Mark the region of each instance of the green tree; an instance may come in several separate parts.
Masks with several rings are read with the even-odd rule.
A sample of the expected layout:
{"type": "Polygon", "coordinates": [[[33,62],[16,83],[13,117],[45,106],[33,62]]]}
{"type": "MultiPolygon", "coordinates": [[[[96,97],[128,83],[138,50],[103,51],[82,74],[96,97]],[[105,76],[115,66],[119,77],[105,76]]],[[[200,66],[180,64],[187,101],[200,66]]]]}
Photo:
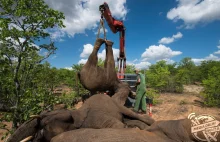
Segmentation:
{"type": "Polygon", "coordinates": [[[220,66],[213,66],[210,70],[209,68],[208,75],[207,79],[204,79],[203,82],[204,90],[203,94],[205,101],[205,103],[209,106],[220,106],[220,66]]]}
{"type": "Polygon", "coordinates": [[[150,66],[148,71],[146,73],[146,78],[147,86],[151,88],[153,88],[161,92],[161,91],[170,92],[176,92],[181,93],[183,90],[183,85],[182,80],[180,80],[178,75],[178,71],[176,68],[176,64],[167,64],[166,61],[160,61],[155,64],[150,66]]]}
{"type": "Polygon", "coordinates": [[[50,56],[56,49],[53,42],[49,40],[50,35],[48,32],[48,28],[59,27],[64,27],[62,20],[64,17],[63,13],[59,12],[48,7],[43,0],[21,0],[17,1],[11,0],[0,0],[0,5],[1,9],[0,14],[0,40],[2,43],[1,54],[3,55],[5,64],[5,68],[10,69],[10,73],[7,75],[10,85],[9,89],[10,100],[13,110],[13,127],[17,128],[19,123],[22,123],[24,119],[20,115],[20,114],[26,106],[24,106],[20,103],[31,101],[26,99],[35,97],[38,93],[33,90],[36,90],[36,84],[32,83],[31,73],[34,73],[37,65],[39,65],[42,61],[50,56]],[[38,46],[34,43],[42,39],[46,39],[49,43],[42,44],[38,46]],[[39,56],[40,51],[48,52],[45,56],[39,56]]]}
{"type": "Polygon", "coordinates": [[[182,80],[184,84],[191,84],[193,83],[198,79],[196,78],[198,73],[199,72],[195,72],[198,71],[196,66],[192,60],[191,58],[187,57],[185,58],[183,58],[179,63],[178,69],[178,73],[181,73],[182,77],[182,80]]]}
{"type": "Polygon", "coordinates": [[[133,65],[126,65],[126,69],[125,73],[129,73],[134,74],[135,66],[133,65]]]}
{"type": "Polygon", "coordinates": [[[199,67],[198,68],[200,75],[199,73],[200,77],[199,75],[200,82],[201,81],[208,78],[209,73],[210,69],[214,68],[212,67],[216,67],[220,66],[220,61],[214,61],[210,60],[208,61],[203,61],[199,67]]]}
{"type": "Polygon", "coordinates": [[[150,69],[146,72],[146,76],[147,84],[148,86],[156,89],[160,91],[165,91],[165,89],[168,84],[168,80],[170,73],[168,69],[168,66],[166,65],[166,61],[160,61],[155,64],[156,65],[152,65],[148,68],[150,69]]]}

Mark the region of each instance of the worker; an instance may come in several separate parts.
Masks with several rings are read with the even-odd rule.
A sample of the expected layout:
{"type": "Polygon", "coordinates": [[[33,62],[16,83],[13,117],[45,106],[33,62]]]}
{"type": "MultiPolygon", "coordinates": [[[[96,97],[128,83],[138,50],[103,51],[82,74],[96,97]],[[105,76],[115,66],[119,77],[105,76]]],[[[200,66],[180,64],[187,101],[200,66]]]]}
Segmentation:
{"type": "Polygon", "coordinates": [[[145,96],[146,92],[146,87],[145,78],[143,74],[139,72],[141,71],[139,69],[135,69],[135,73],[137,74],[137,78],[136,87],[137,87],[136,92],[136,99],[134,107],[134,110],[135,112],[139,112],[139,110],[143,111],[140,113],[146,114],[146,100],[145,96]]]}

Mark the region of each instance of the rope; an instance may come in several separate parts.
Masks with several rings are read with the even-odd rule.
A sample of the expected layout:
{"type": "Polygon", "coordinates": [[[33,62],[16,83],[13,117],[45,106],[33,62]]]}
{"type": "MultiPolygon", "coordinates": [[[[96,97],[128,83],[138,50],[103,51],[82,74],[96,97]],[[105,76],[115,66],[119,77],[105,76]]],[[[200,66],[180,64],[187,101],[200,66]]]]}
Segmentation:
{"type": "Polygon", "coordinates": [[[106,39],[106,34],[104,25],[104,21],[102,17],[100,20],[100,24],[98,29],[97,38],[98,40],[99,37],[101,28],[103,28],[104,36],[105,41],[106,39]]]}

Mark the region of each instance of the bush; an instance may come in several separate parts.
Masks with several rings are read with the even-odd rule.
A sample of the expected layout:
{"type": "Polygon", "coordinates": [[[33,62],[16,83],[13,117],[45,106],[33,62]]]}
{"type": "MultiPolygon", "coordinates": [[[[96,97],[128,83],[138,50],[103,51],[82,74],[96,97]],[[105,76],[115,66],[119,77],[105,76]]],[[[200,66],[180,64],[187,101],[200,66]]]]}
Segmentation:
{"type": "Polygon", "coordinates": [[[203,96],[205,100],[205,104],[209,106],[220,106],[220,66],[215,66],[211,68],[208,73],[208,78],[203,80],[202,83],[203,81],[204,90],[202,94],[202,96],[203,96]]]}
{"type": "Polygon", "coordinates": [[[153,89],[147,89],[146,92],[146,97],[150,98],[148,99],[153,99],[153,105],[160,104],[161,103],[159,99],[158,101],[159,96],[158,91],[153,89]]]}
{"type": "Polygon", "coordinates": [[[183,83],[182,72],[177,71],[174,69],[174,65],[167,65],[165,61],[159,61],[154,65],[150,66],[149,70],[146,73],[146,78],[147,86],[151,88],[153,88],[159,91],[160,92],[173,92],[182,93],[183,91],[183,83]],[[176,72],[176,76],[175,74],[176,72]]]}
{"type": "Polygon", "coordinates": [[[68,108],[72,107],[72,104],[75,97],[77,97],[77,96],[76,92],[72,92],[67,94],[65,93],[63,94],[57,98],[56,103],[59,104],[61,103],[67,105],[68,108]]]}

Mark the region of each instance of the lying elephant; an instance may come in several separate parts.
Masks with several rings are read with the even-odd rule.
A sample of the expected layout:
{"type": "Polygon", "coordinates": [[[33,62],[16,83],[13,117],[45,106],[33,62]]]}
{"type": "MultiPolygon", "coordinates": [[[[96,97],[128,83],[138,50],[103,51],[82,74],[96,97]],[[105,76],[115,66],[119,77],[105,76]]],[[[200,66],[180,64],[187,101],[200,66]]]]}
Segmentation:
{"type": "MultiPolygon", "coordinates": [[[[151,117],[147,116],[143,116],[138,114],[127,108],[115,102],[112,98],[107,95],[101,94],[97,94],[89,98],[82,106],[82,107],[77,110],[57,110],[55,111],[42,113],[40,116],[41,120],[36,126],[32,126],[23,130],[26,132],[26,137],[31,135],[35,138],[33,142],[38,142],[43,141],[48,142],[55,136],[64,132],[76,129],[87,128],[94,128],[98,129],[105,128],[127,128],[126,124],[129,125],[129,121],[127,119],[126,123],[123,123],[125,118],[132,120],[137,120],[141,121],[140,123],[136,122],[137,127],[141,128],[140,124],[146,124],[150,125],[154,123],[154,121],[151,117]],[[27,134],[29,128],[33,129],[34,128],[39,128],[37,134],[33,133],[27,134]]],[[[23,131],[15,132],[10,139],[15,140],[7,142],[15,142],[25,138],[23,135],[19,138],[19,133],[22,133],[23,131]],[[18,137],[13,137],[13,135],[18,137]]]]}
{"type": "MultiPolygon", "coordinates": [[[[85,129],[81,129],[65,132],[52,138],[51,142],[67,142],[65,141],[72,142],[117,142],[150,142],[198,142],[201,140],[196,139],[192,136],[191,129],[191,121],[188,119],[184,119],[180,120],[176,120],[160,121],[156,122],[147,129],[147,131],[135,129],[85,129]]],[[[216,136],[218,137],[211,139],[217,142],[220,141],[220,135],[216,136]]]]}
{"type": "Polygon", "coordinates": [[[112,48],[113,42],[107,40],[106,42],[104,39],[97,39],[95,43],[94,48],[88,59],[88,60],[81,70],[78,74],[78,77],[82,85],[87,89],[93,94],[95,94],[97,90],[98,91],[104,92],[103,91],[109,90],[113,97],[116,101],[117,102],[123,105],[124,105],[126,100],[128,96],[131,91],[129,85],[118,80],[116,73],[115,67],[115,63],[113,55],[113,51],[112,48]],[[97,53],[103,43],[107,44],[106,45],[106,58],[104,62],[104,68],[102,68],[97,65],[98,61],[97,53]]]}

